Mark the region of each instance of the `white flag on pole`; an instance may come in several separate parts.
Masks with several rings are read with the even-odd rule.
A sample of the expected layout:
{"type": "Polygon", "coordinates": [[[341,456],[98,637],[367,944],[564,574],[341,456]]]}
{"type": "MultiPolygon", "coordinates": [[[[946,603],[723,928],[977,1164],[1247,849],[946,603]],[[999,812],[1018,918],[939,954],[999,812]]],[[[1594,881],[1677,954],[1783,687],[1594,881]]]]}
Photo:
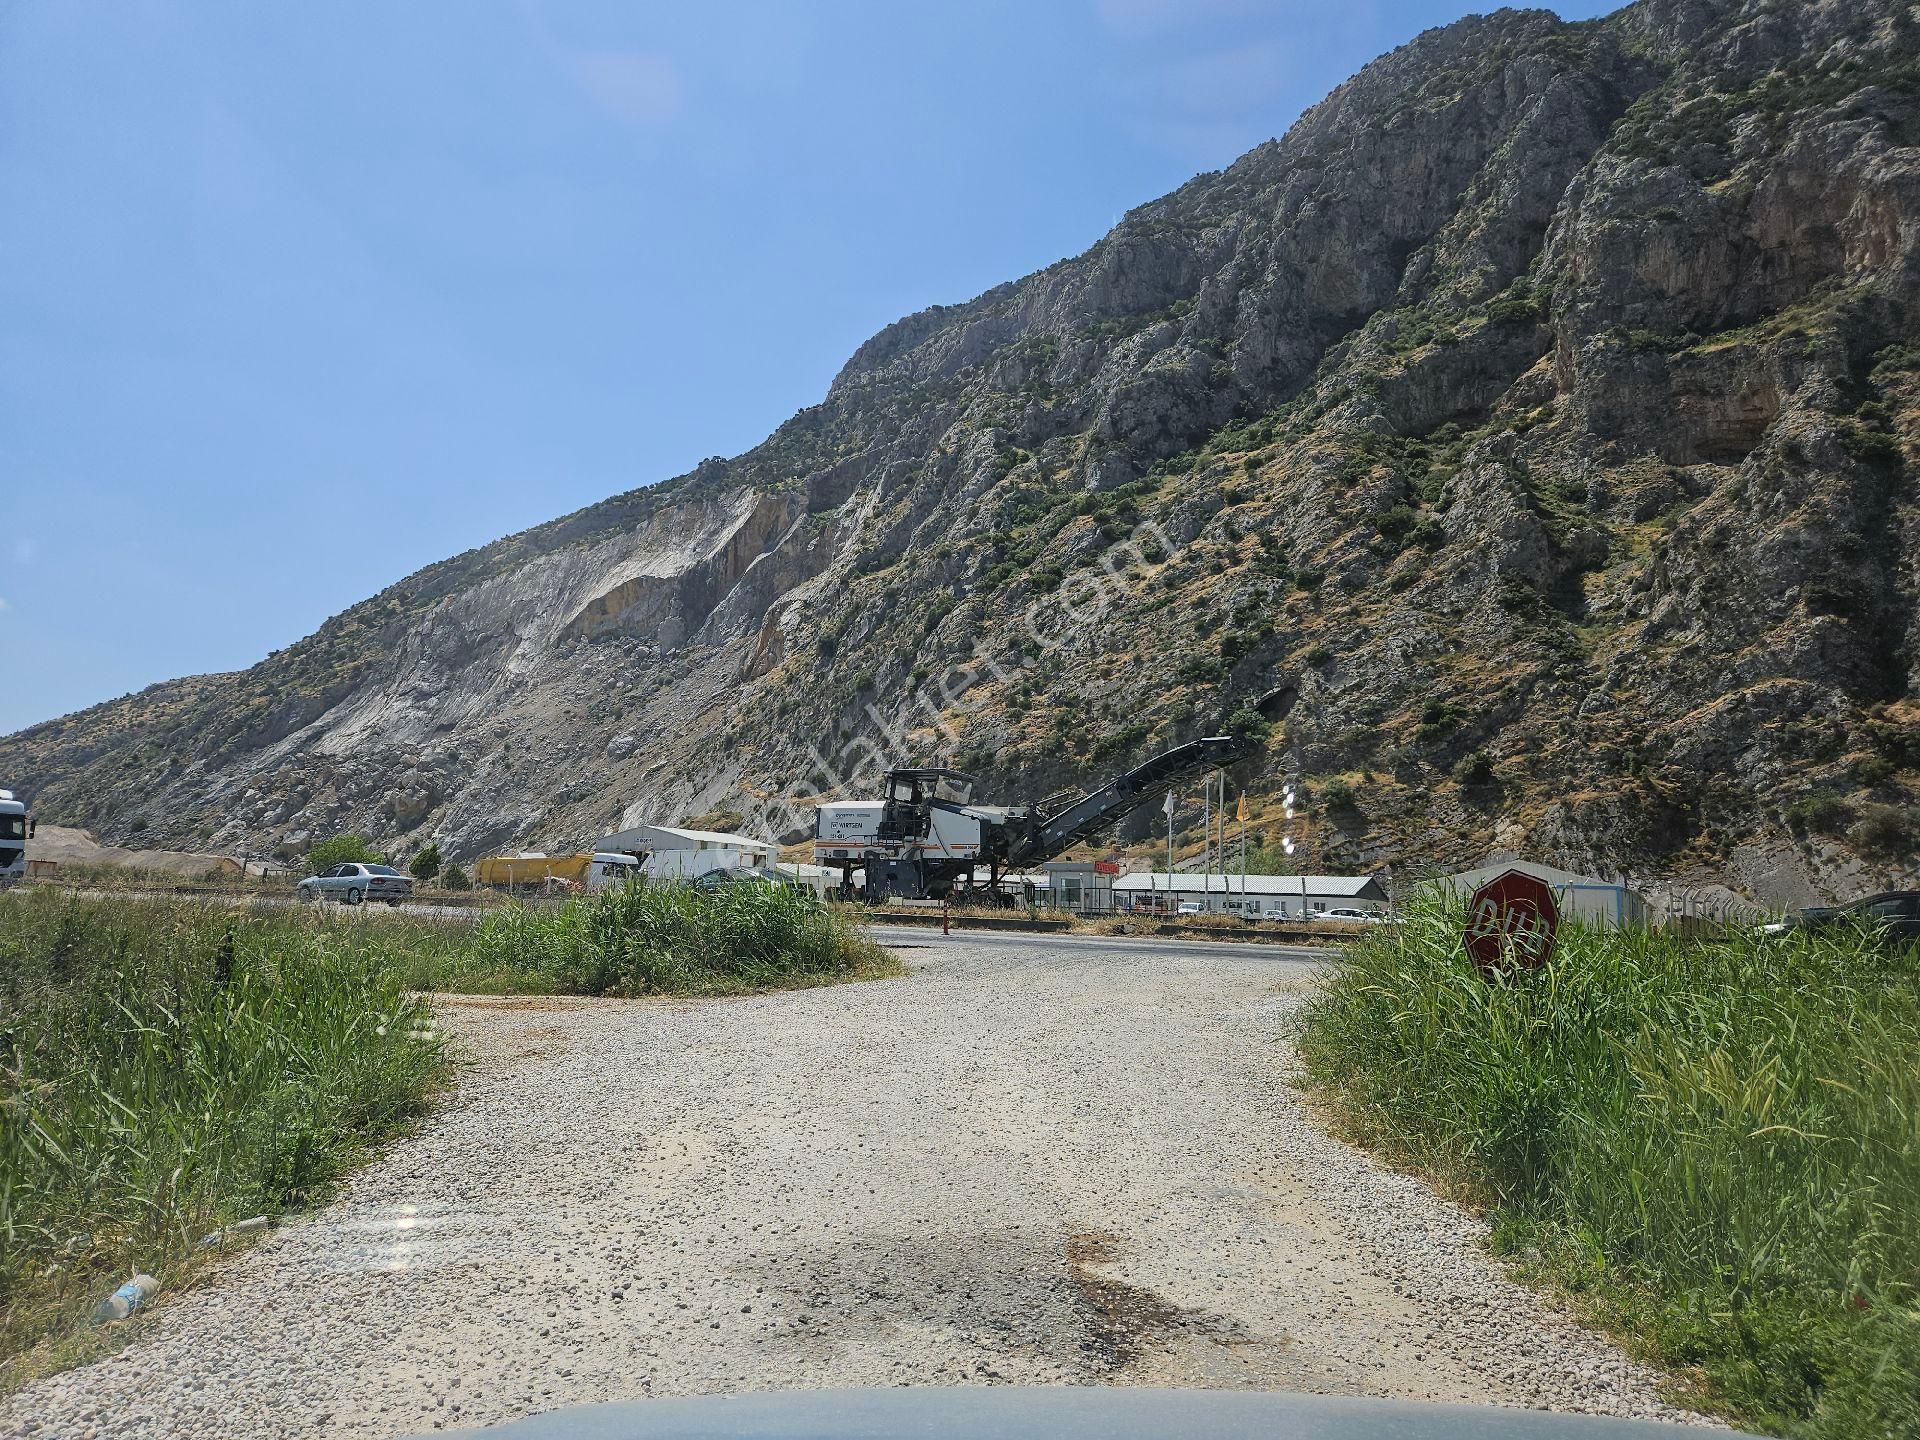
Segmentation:
{"type": "Polygon", "coordinates": [[[1173,816],[1175,803],[1173,794],[1170,790],[1166,795],[1163,804],[1163,812],[1169,817],[1173,816]]]}

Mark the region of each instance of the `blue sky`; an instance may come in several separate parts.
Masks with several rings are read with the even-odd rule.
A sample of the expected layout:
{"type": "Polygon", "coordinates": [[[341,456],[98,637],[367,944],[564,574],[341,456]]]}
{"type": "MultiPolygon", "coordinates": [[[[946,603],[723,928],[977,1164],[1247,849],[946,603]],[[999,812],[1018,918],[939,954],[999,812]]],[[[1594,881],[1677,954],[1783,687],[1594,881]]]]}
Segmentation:
{"type": "MultiPolygon", "coordinates": [[[[422,0],[268,5],[158,0],[0,0],[0,733],[180,674],[244,667],[419,566],[755,442],[823,390],[857,342],[900,314],[967,296],[1090,246],[1124,211],[1272,136],[1364,61],[1464,9],[1403,0],[947,0],[692,0],[674,6],[594,0],[422,0]]],[[[1612,7],[1562,3],[1569,19],[1612,7]]]]}

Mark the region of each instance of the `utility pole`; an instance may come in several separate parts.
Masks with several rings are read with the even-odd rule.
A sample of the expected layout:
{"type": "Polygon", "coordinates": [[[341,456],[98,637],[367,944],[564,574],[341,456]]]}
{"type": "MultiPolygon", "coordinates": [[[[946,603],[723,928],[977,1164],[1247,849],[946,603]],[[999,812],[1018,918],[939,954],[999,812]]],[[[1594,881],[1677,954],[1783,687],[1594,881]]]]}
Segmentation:
{"type": "Polygon", "coordinates": [[[1171,910],[1171,898],[1173,890],[1174,850],[1174,817],[1175,801],[1173,792],[1169,789],[1163,805],[1167,826],[1168,860],[1168,868],[1167,872],[1169,881],[1168,898],[1168,905],[1171,910]]]}
{"type": "Polygon", "coordinates": [[[1208,912],[1212,911],[1210,881],[1212,869],[1212,849],[1213,841],[1212,818],[1212,777],[1208,775],[1203,782],[1203,869],[1202,873],[1203,909],[1208,912]]]}
{"type": "Polygon", "coordinates": [[[1246,867],[1246,826],[1248,811],[1244,787],[1238,796],[1237,815],[1240,826],[1240,891],[1242,914],[1245,910],[1247,872],[1246,867]]]}

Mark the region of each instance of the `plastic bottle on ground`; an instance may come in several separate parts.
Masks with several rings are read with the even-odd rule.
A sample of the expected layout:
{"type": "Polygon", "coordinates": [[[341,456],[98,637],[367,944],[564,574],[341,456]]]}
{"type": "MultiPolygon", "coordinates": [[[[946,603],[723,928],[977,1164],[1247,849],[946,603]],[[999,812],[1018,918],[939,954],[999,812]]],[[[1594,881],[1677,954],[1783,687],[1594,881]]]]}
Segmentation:
{"type": "Polygon", "coordinates": [[[121,1286],[96,1309],[94,1320],[96,1324],[126,1319],[145,1303],[159,1288],[159,1280],[142,1273],[136,1273],[130,1280],[121,1286]]]}

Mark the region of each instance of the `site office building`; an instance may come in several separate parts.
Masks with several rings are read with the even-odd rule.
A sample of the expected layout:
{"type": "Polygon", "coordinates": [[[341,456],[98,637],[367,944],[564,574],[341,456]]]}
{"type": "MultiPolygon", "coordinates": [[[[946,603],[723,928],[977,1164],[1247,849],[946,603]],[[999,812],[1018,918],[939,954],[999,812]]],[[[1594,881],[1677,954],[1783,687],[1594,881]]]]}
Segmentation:
{"type": "Polygon", "coordinates": [[[632,855],[641,862],[642,873],[649,878],[691,880],[714,871],[746,867],[771,870],[777,851],[773,844],[744,835],[652,825],[641,825],[599,838],[594,847],[597,851],[632,855]]]}
{"type": "Polygon", "coordinates": [[[1240,875],[1236,873],[1136,872],[1119,878],[1113,885],[1115,898],[1122,907],[1156,901],[1169,907],[1188,902],[1200,904],[1206,911],[1290,919],[1309,919],[1332,908],[1349,908],[1384,914],[1389,895],[1375,876],[1296,876],[1240,875]]]}

